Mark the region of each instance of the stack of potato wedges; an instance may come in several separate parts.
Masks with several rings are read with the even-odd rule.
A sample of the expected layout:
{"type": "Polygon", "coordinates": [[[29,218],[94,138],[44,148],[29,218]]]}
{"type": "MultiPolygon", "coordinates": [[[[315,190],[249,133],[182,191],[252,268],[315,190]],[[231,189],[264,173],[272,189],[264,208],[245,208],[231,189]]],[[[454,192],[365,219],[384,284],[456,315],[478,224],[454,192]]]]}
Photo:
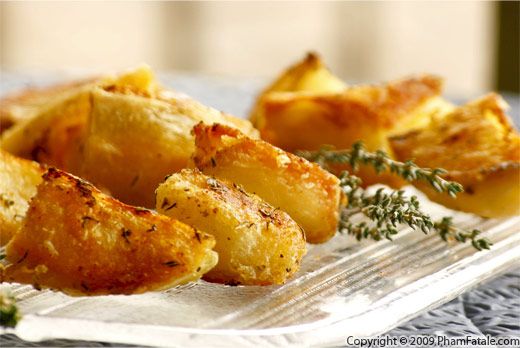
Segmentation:
{"type": "MultiPolygon", "coordinates": [[[[317,150],[324,145],[331,145],[338,149],[348,149],[354,143],[361,140],[369,150],[383,150],[393,158],[402,161],[412,160],[421,167],[447,169],[446,179],[459,181],[466,190],[455,198],[439,193],[426,185],[413,183],[433,200],[451,208],[477,214],[484,217],[505,217],[520,214],[520,137],[510,118],[506,115],[507,105],[499,95],[491,93],[461,106],[453,105],[442,97],[442,80],[436,76],[421,75],[379,85],[347,86],[331,73],[316,54],[310,53],[301,61],[285,71],[259,95],[250,118],[263,139],[287,151],[304,150],[317,150]]],[[[362,166],[354,174],[360,177],[365,185],[384,183],[396,188],[406,183],[401,179],[389,173],[376,173],[372,167],[362,166]]],[[[344,169],[353,170],[346,165],[331,168],[337,173],[344,169]]]]}
{"type": "Polygon", "coordinates": [[[71,85],[67,88],[53,88],[8,98],[2,103],[4,123],[12,125],[2,133],[1,143],[2,169],[0,219],[2,226],[0,240],[6,247],[6,265],[2,270],[2,281],[32,284],[36,287],[57,289],[73,295],[126,294],[162,289],[203,277],[208,280],[228,284],[282,284],[297,271],[306,249],[306,237],[315,242],[325,241],[335,234],[341,195],[337,178],[316,165],[262,141],[251,123],[205,106],[182,94],[159,86],[148,66],[144,66],[119,76],[110,76],[71,85]],[[277,182],[259,182],[257,186],[246,186],[250,173],[272,179],[283,178],[277,182]],[[215,147],[235,139],[253,149],[247,153],[242,146],[230,147],[223,151],[215,147]],[[243,171],[233,178],[224,175],[238,158],[243,171]],[[307,203],[312,210],[299,210],[307,203]],[[202,154],[216,152],[210,159],[202,154]],[[314,197],[320,197],[322,205],[318,205],[314,197]],[[20,115],[25,104],[26,115],[20,115]]]}
{"type": "MultiPolygon", "coordinates": [[[[0,244],[5,246],[5,260],[0,269],[1,281],[31,284],[37,288],[49,288],[76,295],[129,294],[161,289],[200,279],[232,285],[257,285],[282,284],[298,271],[308,243],[324,243],[336,234],[340,205],[345,199],[336,176],[292,153],[297,150],[315,150],[328,143],[341,150],[362,139],[370,150],[382,149],[398,160],[414,159],[421,166],[446,168],[448,178],[462,182],[467,191],[456,199],[447,198],[426,187],[418,186],[432,199],[450,207],[489,217],[519,215],[520,137],[505,113],[505,102],[494,93],[458,108],[442,98],[442,80],[429,74],[376,86],[348,86],[328,70],[316,54],[309,54],[303,61],[288,69],[258,97],[249,122],[207,107],[185,95],[161,86],[147,65],[116,76],[106,76],[38,90],[33,89],[2,99],[0,106],[1,137],[0,142],[0,244]]],[[[392,174],[378,174],[369,167],[361,167],[358,173],[366,185],[381,183],[400,188],[405,182],[392,174]]],[[[347,167],[334,167],[336,174],[347,167]]]]}

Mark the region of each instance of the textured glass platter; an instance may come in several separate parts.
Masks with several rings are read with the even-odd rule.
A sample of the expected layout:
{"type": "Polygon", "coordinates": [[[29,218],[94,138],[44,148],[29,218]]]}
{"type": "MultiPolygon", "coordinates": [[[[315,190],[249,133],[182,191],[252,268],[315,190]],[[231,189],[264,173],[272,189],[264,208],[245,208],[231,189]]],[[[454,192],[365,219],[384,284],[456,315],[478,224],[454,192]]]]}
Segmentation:
{"type": "MultiPolygon", "coordinates": [[[[285,286],[253,287],[234,287],[208,283],[203,281],[160,292],[129,296],[73,297],[50,291],[38,291],[29,286],[1,284],[8,287],[16,297],[24,317],[16,329],[9,331],[28,341],[62,338],[147,345],[189,347],[202,346],[262,346],[343,345],[347,336],[369,336],[383,333],[420,313],[444,303],[493,276],[520,263],[520,217],[505,220],[483,219],[469,214],[457,213],[430,202],[415,190],[408,187],[407,191],[420,197],[423,208],[435,217],[453,215],[456,223],[461,227],[481,229],[494,244],[490,251],[478,252],[470,245],[446,244],[436,235],[427,235],[404,228],[394,242],[387,241],[358,243],[351,237],[339,235],[323,245],[310,245],[300,271],[285,286]]],[[[236,114],[243,114],[252,99],[249,84],[246,90],[236,84],[228,85],[215,84],[214,80],[192,79],[181,79],[169,84],[207,103],[236,114]]],[[[13,86],[2,85],[4,92],[13,86]]]]}

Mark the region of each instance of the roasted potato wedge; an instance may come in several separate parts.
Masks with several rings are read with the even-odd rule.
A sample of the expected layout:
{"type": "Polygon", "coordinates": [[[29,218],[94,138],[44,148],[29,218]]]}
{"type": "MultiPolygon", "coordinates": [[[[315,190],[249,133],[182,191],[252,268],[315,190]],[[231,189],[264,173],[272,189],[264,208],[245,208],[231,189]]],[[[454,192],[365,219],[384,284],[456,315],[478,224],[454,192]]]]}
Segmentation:
{"type": "MultiPolygon", "coordinates": [[[[21,104],[25,120],[18,123],[1,136],[0,146],[10,152],[19,156],[53,166],[78,175],[83,161],[83,146],[92,109],[92,102],[91,93],[98,88],[107,88],[116,90],[120,93],[136,93],[150,97],[160,90],[149,66],[142,66],[116,77],[111,76],[52,87],[35,93],[35,97],[30,90],[27,102],[22,96],[20,101],[29,104],[25,109],[25,104],[21,104]]],[[[7,108],[8,111],[16,110],[19,105],[15,104],[7,108]]]]}
{"type": "Polygon", "coordinates": [[[6,257],[10,264],[4,269],[2,281],[32,284],[38,288],[42,287],[55,289],[74,295],[129,294],[161,289],[198,279],[217,263],[217,254],[211,250],[215,243],[214,238],[181,222],[145,209],[128,206],[105,195],[81,179],[52,168],[44,174],[36,195],[32,200],[22,227],[13,237],[6,247],[6,257]]]}
{"type": "Polygon", "coordinates": [[[303,91],[331,93],[344,91],[347,87],[346,83],[337,77],[327,68],[319,55],[314,52],[309,52],[303,60],[292,66],[282,73],[262,94],[267,94],[276,91],[303,91]]]}
{"type": "Polygon", "coordinates": [[[149,66],[142,66],[116,77],[109,76],[66,90],[59,89],[59,93],[51,94],[47,103],[43,102],[46,93],[40,94],[37,113],[26,120],[17,124],[2,135],[0,146],[13,154],[53,166],[87,179],[102,189],[127,203],[149,207],[153,206],[153,192],[164,176],[185,167],[194,150],[194,140],[190,129],[200,121],[209,123],[218,122],[237,128],[252,137],[258,137],[258,132],[249,121],[239,119],[203,105],[183,94],[168,90],[158,84],[149,66]]]}
{"type": "Polygon", "coordinates": [[[45,169],[38,163],[18,158],[0,149],[0,245],[5,245],[21,226],[29,205],[29,201],[36,193],[36,187],[42,180],[45,169]]]}
{"type": "Polygon", "coordinates": [[[78,165],[81,161],[80,155],[81,143],[86,130],[87,121],[90,113],[90,92],[93,86],[88,84],[78,88],[74,88],[70,91],[61,93],[49,99],[48,103],[42,103],[34,110],[36,114],[18,123],[2,134],[0,145],[4,150],[21,157],[65,169],[76,173],[78,165]]]}
{"type": "MultiPolygon", "coordinates": [[[[366,85],[332,88],[314,79],[309,79],[299,84],[291,84],[291,79],[285,75],[298,76],[293,70],[300,71],[308,60],[313,61],[317,58],[311,57],[282,75],[267,91],[260,95],[251,117],[264,140],[289,152],[300,150],[317,150],[323,145],[332,145],[339,149],[348,149],[354,142],[362,140],[369,151],[381,149],[393,156],[388,141],[389,136],[428,124],[431,114],[448,112],[453,106],[440,97],[442,86],[442,79],[429,75],[418,76],[388,83],[384,85],[366,85]]],[[[360,166],[360,171],[355,174],[362,178],[365,185],[381,182],[397,187],[405,183],[396,176],[384,173],[379,175],[369,166],[360,166]]],[[[336,174],[345,169],[352,170],[345,166],[332,167],[336,174]]]]}
{"type": "Polygon", "coordinates": [[[150,86],[153,80],[148,80],[144,77],[132,80],[127,77],[123,80],[96,90],[91,93],[92,112],[90,116],[89,130],[84,145],[84,158],[79,174],[95,184],[106,189],[119,199],[128,203],[149,207],[153,206],[153,192],[166,175],[186,167],[194,150],[194,138],[191,132],[192,126],[201,121],[208,123],[219,122],[238,128],[252,136],[257,136],[257,132],[248,121],[239,119],[205,106],[186,96],[172,91],[168,91],[150,86]]]}
{"type": "Polygon", "coordinates": [[[210,126],[201,123],[194,127],[196,150],[193,159],[194,165],[204,173],[242,185],[246,191],[254,193],[273,206],[286,212],[304,229],[307,241],[314,243],[325,242],[333,236],[337,229],[339,204],[341,196],[338,178],[327,172],[317,165],[306,160],[277,148],[261,140],[252,139],[244,135],[237,130],[218,124],[210,126]]]}
{"type": "Polygon", "coordinates": [[[368,85],[348,86],[326,69],[318,56],[310,53],[303,61],[288,69],[271,85],[261,93],[251,116],[263,139],[287,151],[304,150],[315,150],[323,144],[329,144],[341,148],[347,148],[356,141],[363,140],[368,148],[372,150],[380,149],[391,150],[383,137],[373,136],[374,131],[388,136],[427,124],[432,113],[438,110],[451,110],[453,106],[439,97],[442,87],[442,80],[436,76],[425,75],[399,80],[382,85],[368,85]]]}
{"type": "Polygon", "coordinates": [[[456,199],[435,191],[425,185],[416,185],[433,200],[453,209],[474,213],[486,217],[502,217],[520,214],[520,136],[505,113],[507,105],[499,95],[490,94],[458,108],[443,118],[434,118],[428,127],[391,138],[391,145],[398,159],[403,161],[411,159],[420,166],[445,168],[448,172],[445,178],[461,183],[466,191],[458,194],[456,199]]]}
{"type": "MultiPolygon", "coordinates": [[[[391,83],[385,86],[360,86],[352,87],[339,94],[316,94],[304,92],[272,93],[264,99],[261,121],[257,122],[263,139],[287,151],[304,150],[317,150],[323,145],[328,144],[340,149],[350,148],[354,142],[362,140],[369,151],[382,150],[393,156],[387,138],[398,130],[402,131],[421,126],[430,120],[431,115],[444,109],[438,106],[441,99],[436,96],[440,91],[441,81],[431,76],[424,76],[391,83]]],[[[360,171],[355,174],[362,178],[365,185],[376,183],[385,183],[395,187],[401,186],[404,182],[394,175],[386,174],[379,175],[369,167],[360,166],[360,171]]],[[[336,173],[351,168],[344,166],[334,167],[336,173]]]]}
{"type": "Polygon", "coordinates": [[[26,90],[6,96],[0,99],[0,132],[3,132],[13,125],[31,118],[39,114],[42,107],[47,104],[52,103],[53,100],[60,99],[65,95],[69,95],[75,91],[83,89],[86,85],[93,84],[99,79],[96,78],[91,78],[40,88],[30,88],[26,90]]]}
{"type": "Polygon", "coordinates": [[[251,114],[251,120],[256,127],[258,121],[257,114],[261,112],[263,98],[274,92],[292,92],[301,91],[321,93],[338,93],[344,91],[347,87],[346,83],[331,73],[317,53],[311,52],[301,61],[290,67],[285,71],[270,85],[262,91],[258,98],[255,106],[251,114]]]}
{"type": "Polygon", "coordinates": [[[305,237],[302,229],[284,212],[268,204],[255,195],[248,193],[235,184],[221,181],[203,174],[197,170],[186,169],[170,176],[159,187],[156,192],[156,210],[214,236],[216,240],[215,250],[219,255],[219,262],[210,272],[204,275],[205,280],[229,284],[258,285],[282,284],[299,269],[300,261],[306,251],[305,237]]]}

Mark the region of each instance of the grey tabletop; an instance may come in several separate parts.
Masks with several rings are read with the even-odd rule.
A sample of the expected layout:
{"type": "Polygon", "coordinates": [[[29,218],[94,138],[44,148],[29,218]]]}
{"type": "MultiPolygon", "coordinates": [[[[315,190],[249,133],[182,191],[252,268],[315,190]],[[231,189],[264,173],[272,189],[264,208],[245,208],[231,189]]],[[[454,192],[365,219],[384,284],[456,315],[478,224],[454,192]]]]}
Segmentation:
{"type": "MultiPolygon", "coordinates": [[[[470,335],[480,337],[488,335],[499,336],[520,336],[520,266],[500,275],[438,308],[417,317],[386,333],[393,336],[410,335],[435,335],[458,336],[470,335]]],[[[159,76],[164,84],[177,90],[184,92],[209,105],[232,114],[245,117],[254,100],[255,96],[262,84],[262,80],[242,79],[233,79],[173,73],[164,73],[159,76]]],[[[44,85],[64,79],[55,75],[44,75],[32,76],[3,72],[0,81],[0,93],[4,94],[31,85],[44,85]]],[[[121,345],[98,342],[57,340],[34,343],[23,341],[12,335],[1,335],[0,340],[0,347],[11,346],[57,346],[62,347],[83,346],[87,347],[108,346],[119,346],[121,345]]],[[[506,99],[511,107],[510,114],[518,127],[520,123],[520,100],[518,96],[505,94],[506,99]]],[[[460,98],[450,98],[459,104],[465,101],[460,98]]]]}

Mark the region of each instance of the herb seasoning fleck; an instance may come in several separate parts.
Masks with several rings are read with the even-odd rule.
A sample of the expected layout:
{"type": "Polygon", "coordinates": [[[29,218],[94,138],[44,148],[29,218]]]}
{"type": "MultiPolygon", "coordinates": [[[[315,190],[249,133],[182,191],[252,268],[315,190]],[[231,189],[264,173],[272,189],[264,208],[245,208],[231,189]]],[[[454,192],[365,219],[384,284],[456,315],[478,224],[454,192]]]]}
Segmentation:
{"type": "Polygon", "coordinates": [[[132,231],[123,227],[122,229],[121,227],[121,236],[125,239],[126,243],[130,244],[129,236],[130,237],[132,233],[132,231]]]}
{"type": "Polygon", "coordinates": [[[174,267],[180,265],[179,263],[173,260],[165,262],[162,264],[168,267],[174,267]]]}

